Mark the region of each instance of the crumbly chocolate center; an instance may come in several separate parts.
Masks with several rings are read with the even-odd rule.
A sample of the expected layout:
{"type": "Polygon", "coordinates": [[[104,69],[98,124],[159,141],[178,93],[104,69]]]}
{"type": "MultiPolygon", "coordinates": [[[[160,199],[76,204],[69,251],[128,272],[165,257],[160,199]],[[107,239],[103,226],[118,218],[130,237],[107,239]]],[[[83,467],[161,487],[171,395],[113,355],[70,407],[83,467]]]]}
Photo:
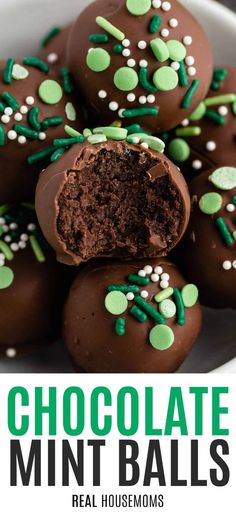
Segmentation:
{"type": "Polygon", "coordinates": [[[91,258],[103,256],[129,257],[166,255],[176,242],[182,227],[184,218],[183,203],[178,190],[167,173],[169,166],[167,161],[159,160],[144,152],[142,153],[127,149],[122,155],[114,150],[103,149],[88,159],[81,170],[81,157],[78,161],[78,170],[69,170],[67,174],[67,180],[59,197],[59,212],[57,222],[58,233],[68,250],[85,261],[91,258]],[[158,167],[158,177],[152,180],[147,172],[154,167],[158,167]]]}

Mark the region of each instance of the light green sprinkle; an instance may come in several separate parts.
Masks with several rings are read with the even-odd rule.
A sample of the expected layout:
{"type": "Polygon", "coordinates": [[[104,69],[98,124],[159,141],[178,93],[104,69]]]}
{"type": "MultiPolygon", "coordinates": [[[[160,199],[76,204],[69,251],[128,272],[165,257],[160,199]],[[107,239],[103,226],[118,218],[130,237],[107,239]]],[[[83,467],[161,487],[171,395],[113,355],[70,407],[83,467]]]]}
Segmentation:
{"type": "Polygon", "coordinates": [[[204,102],[201,102],[198,106],[189,117],[189,120],[193,121],[197,121],[202,119],[204,116],[206,112],[206,106],[204,102]]]}
{"type": "Polygon", "coordinates": [[[74,106],[71,102],[67,102],[65,108],[65,112],[68,120],[73,121],[75,121],[77,117],[76,115],[76,111],[74,106]]]}
{"type": "Polygon", "coordinates": [[[182,162],[186,161],[189,157],[191,152],[190,147],[186,141],[180,138],[176,138],[171,141],[168,147],[168,152],[169,156],[173,161],[182,162]]]}
{"type": "Polygon", "coordinates": [[[156,71],[153,76],[153,81],[155,85],[159,90],[164,91],[169,91],[174,90],[177,86],[179,81],[179,77],[176,71],[172,69],[173,68],[167,66],[163,66],[157,70],[156,71]]]}
{"type": "Polygon", "coordinates": [[[236,168],[232,167],[222,167],[217,169],[209,176],[208,180],[214,184],[214,186],[215,186],[221,190],[226,190],[224,191],[230,190],[236,187],[236,168]]]}
{"type": "Polygon", "coordinates": [[[196,127],[186,127],[176,129],[175,134],[180,137],[185,137],[198,136],[200,135],[202,131],[200,127],[196,126],[196,127]]]}
{"type": "Polygon", "coordinates": [[[165,147],[165,143],[160,139],[156,137],[147,135],[142,135],[141,139],[142,143],[147,143],[150,149],[151,149],[158,152],[164,152],[165,147]]]}
{"type": "Polygon", "coordinates": [[[169,319],[175,316],[177,309],[175,304],[172,300],[168,299],[167,299],[165,300],[164,300],[160,303],[159,308],[160,313],[162,314],[165,319],[169,319]]]}
{"type": "Polygon", "coordinates": [[[152,40],[151,39],[150,44],[151,48],[157,60],[162,63],[163,62],[169,59],[169,50],[166,43],[160,38],[156,38],[152,40]]]}
{"type": "Polygon", "coordinates": [[[66,126],[65,124],[64,129],[66,133],[69,136],[73,138],[79,136],[81,136],[81,132],[80,134],[78,131],[71,127],[67,125],[66,126]]]}
{"type": "Polygon", "coordinates": [[[14,278],[14,275],[13,270],[6,266],[1,266],[0,269],[0,289],[5,289],[9,287],[13,282],[14,278]]]}
{"type": "Polygon", "coordinates": [[[158,293],[154,298],[157,303],[160,303],[165,300],[172,296],[174,291],[172,287],[169,287],[159,292],[158,293]]]}
{"type": "Polygon", "coordinates": [[[210,106],[220,105],[223,104],[232,103],[236,101],[236,95],[232,93],[233,94],[228,94],[206,98],[204,102],[207,107],[210,106]]]}
{"type": "Polygon", "coordinates": [[[126,6],[129,13],[135,16],[141,16],[146,14],[151,8],[151,0],[126,0],[126,6]]]}
{"type": "Polygon", "coordinates": [[[185,47],[180,41],[176,40],[170,40],[166,42],[169,52],[169,56],[173,61],[177,61],[178,62],[184,60],[186,56],[187,52],[185,47]]]}
{"type": "Polygon", "coordinates": [[[101,134],[105,135],[108,139],[120,141],[122,140],[126,140],[128,133],[127,129],[118,127],[110,126],[106,126],[108,127],[99,127],[94,129],[93,132],[96,136],[96,134],[101,134]]]}
{"type": "Polygon", "coordinates": [[[96,134],[88,136],[88,141],[89,143],[95,145],[93,144],[97,144],[102,143],[107,141],[107,136],[106,138],[105,134],[96,134]]]}
{"type": "Polygon", "coordinates": [[[119,315],[123,313],[127,310],[128,306],[128,301],[125,295],[121,292],[117,291],[113,291],[113,292],[108,293],[106,297],[105,298],[105,307],[107,311],[113,315],[119,315]]]}
{"type": "Polygon", "coordinates": [[[171,347],[174,342],[174,334],[171,328],[165,325],[155,325],[150,332],[149,337],[150,344],[156,349],[160,351],[163,351],[171,347]]]}
{"type": "Polygon", "coordinates": [[[236,231],[234,231],[232,235],[233,235],[234,240],[236,241],[236,231]]]}
{"type": "Polygon", "coordinates": [[[47,79],[40,84],[38,91],[39,96],[41,100],[45,103],[50,105],[54,105],[58,103],[62,99],[63,95],[63,91],[60,85],[57,81],[53,80],[47,79]]]}
{"type": "Polygon", "coordinates": [[[92,131],[88,128],[86,128],[83,130],[83,134],[84,138],[87,138],[92,135],[92,131]]]}
{"type": "Polygon", "coordinates": [[[12,72],[12,75],[13,79],[18,80],[22,80],[26,79],[29,75],[29,74],[28,70],[24,67],[18,64],[14,64],[12,72]]]}
{"type": "Polygon", "coordinates": [[[112,36],[119,41],[123,41],[124,38],[125,40],[125,34],[112,24],[104,18],[100,16],[98,16],[97,18],[96,16],[96,21],[97,25],[107,32],[112,36]]]}
{"type": "Polygon", "coordinates": [[[93,71],[99,73],[105,71],[110,66],[111,58],[108,52],[105,50],[101,48],[93,48],[89,50],[89,51],[86,58],[86,63],[88,67],[89,68],[93,71]]]}
{"type": "Polygon", "coordinates": [[[122,91],[131,91],[137,87],[139,80],[139,79],[138,75],[136,71],[129,67],[122,67],[117,70],[114,75],[114,83],[117,88],[122,91]]]}
{"type": "Polygon", "coordinates": [[[181,292],[184,305],[186,308],[190,308],[194,306],[197,302],[199,294],[198,288],[193,284],[188,284],[184,286],[181,292]]]}
{"type": "Polygon", "coordinates": [[[4,255],[6,259],[10,261],[13,260],[14,256],[14,255],[11,249],[10,248],[4,241],[0,240],[0,250],[4,255]]]}
{"type": "Polygon", "coordinates": [[[236,103],[235,101],[232,105],[232,110],[234,115],[236,116],[236,103]]]}
{"type": "Polygon", "coordinates": [[[223,200],[222,196],[219,193],[215,192],[210,192],[205,194],[200,198],[199,205],[200,210],[205,214],[210,215],[212,215],[216,213],[220,210],[222,206],[223,200]]]}
{"type": "Polygon", "coordinates": [[[45,262],[46,259],[44,254],[39,244],[39,243],[34,235],[31,235],[29,238],[29,239],[31,246],[31,247],[38,262],[42,263],[45,262]]]}

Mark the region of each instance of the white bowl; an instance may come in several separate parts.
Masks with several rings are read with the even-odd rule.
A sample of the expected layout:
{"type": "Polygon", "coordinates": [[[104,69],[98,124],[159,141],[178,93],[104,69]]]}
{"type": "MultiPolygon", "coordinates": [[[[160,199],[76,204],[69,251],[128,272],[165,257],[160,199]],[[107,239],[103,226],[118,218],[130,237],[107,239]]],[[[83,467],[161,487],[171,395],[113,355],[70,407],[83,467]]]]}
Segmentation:
{"type": "MultiPolygon", "coordinates": [[[[0,0],[0,46],[2,57],[6,57],[10,55],[31,55],[38,50],[38,45],[41,38],[51,26],[67,24],[86,6],[93,0],[39,0],[35,2],[31,0],[0,0]]],[[[236,372],[236,321],[235,312],[228,310],[219,311],[206,309],[204,313],[203,331],[189,356],[181,367],[179,372],[236,372]]],[[[230,64],[236,66],[236,15],[229,10],[213,0],[180,0],[198,18],[205,28],[208,34],[213,48],[215,59],[215,64],[230,64]]],[[[61,342],[56,344],[38,355],[32,357],[11,360],[7,359],[0,362],[0,372],[72,372],[72,368],[68,357],[61,342]]]]}

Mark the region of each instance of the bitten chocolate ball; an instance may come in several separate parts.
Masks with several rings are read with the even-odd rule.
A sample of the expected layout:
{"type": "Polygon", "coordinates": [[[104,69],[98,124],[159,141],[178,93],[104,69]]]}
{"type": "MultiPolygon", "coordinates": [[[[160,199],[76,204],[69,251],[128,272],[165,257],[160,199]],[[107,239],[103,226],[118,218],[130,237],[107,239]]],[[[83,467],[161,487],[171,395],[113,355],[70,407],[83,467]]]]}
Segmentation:
{"type": "Polygon", "coordinates": [[[88,110],[98,120],[102,119],[109,123],[118,118],[125,124],[138,122],[142,127],[152,132],[169,129],[177,125],[192,112],[205,97],[209,87],[213,71],[212,56],[207,37],[200,25],[186,9],[175,0],[155,2],[139,0],[98,0],[84,10],[72,28],[68,43],[68,63],[87,106],[88,110]]]}
{"type": "Polygon", "coordinates": [[[236,167],[221,167],[201,174],[193,180],[190,187],[192,202],[192,212],[189,226],[181,247],[180,262],[187,277],[191,281],[196,282],[199,288],[202,303],[212,307],[221,308],[236,308],[236,295],[235,291],[236,279],[236,167]]]}
{"type": "Polygon", "coordinates": [[[54,158],[65,144],[64,139],[68,137],[74,127],[79,127],[82,122],[81,116],[70,95],[72,85],[70,81],[70,76],[67,72],[61,77],[50,71],[47,63],[37,58],[27,58],[16,61],[10,57],[6,62],[0,62],[0,145],[1,149],[0,158],[0,202],[13,202],[31,199],[34,195],[39,172],[54,158]]]}
{"type": "Polygon", "coordinates": [[[213,167],[220,167],[225,165],[225,163],[232,163],[236,166],[236,93],[236,68],[228,67],[224,67],[215,69],[211,86],[206,99],[198,107],[188,119],[183,120],[182,124],[167,137],[167,154],[175,163],[179,165],[186,178],[190,179],[194,176],[213,167]]]}
{"type": "Polygon", "coordinates": [[[148,261],[114,262],[91,263],[80,272],[71,288],[65,308],[64,319],[64,338],[76,368],[91,373],[144,373],[173,372],[181,365],[199,334],[201,326],[201,310],[198,301],[198,290],[195,285],[186,283],[176,267],[171,262],[156,259],[148,261]]]}
{"type": "Polygon", "coordinates": [[[43,238],[36,221],[35,212],[29,207],[22,205],[9,206],[5,205],[0,207],[0,308],[1,315],[0,320],[0,354],[12,358],[21,354],[29,353],[51,343],[59,333],[59,315],[60,305],[58,284],[60,286],[58,265],[52,253],[43,238]]]}
{"type": "Polygon", "coordinates": [[[188,189],[181,173],[163,154],[154,149],[164,150],[164,144],[160,139],[143,134],[127,136],[127,130],[115,127],[95,128],[94,133],[80,144],[74,146],[57,161],[41,174],[36,193],[36,210],[43,233],[56,252],[58,260],[69,265],[78,265],[93,258],[104,257],[121,257],[126,259],[133,257],[165,256],[178,242],[186,229],[189,218],[190,206],[188,189]],[[115,139],[107,141],[107,136],[115,139]]]}
{"type": "Polygon", "coordinates": [[[71,25],[61,29],[58,27],[54,27],[46,34],[41,43],[41,50],[40,57],[48,63],[48,64],[59,72],[60,72],[62,67],[65,67],[66,61],[66,57],[67,43],[69,35],[71,29],[71,25]]]}

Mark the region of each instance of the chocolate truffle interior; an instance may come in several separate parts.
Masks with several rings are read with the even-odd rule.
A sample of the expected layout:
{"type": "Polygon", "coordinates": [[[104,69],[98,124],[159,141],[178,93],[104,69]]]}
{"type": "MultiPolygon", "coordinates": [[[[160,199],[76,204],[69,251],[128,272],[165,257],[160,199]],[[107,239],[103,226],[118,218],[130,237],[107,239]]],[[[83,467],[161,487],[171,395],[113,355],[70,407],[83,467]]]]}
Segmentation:
{"type": "Polygon", "coordinates": [[[57,229],[61,239],[69,250],[86,261],[95,256],[112,256],[113,252],[121,257],[145,255],[150,256],[165,255],[178,239],[184,220],[183,203],[178,190],[168,174],[169,166],[167,160],[155,158],[146,152],[136,152],[127,148],[123,154],[103,148],[95,154],[91,154],[82,168],[81,156],[77,159],[76,170],[67,170],[67,179],[58,200],[59,210],[57,221],[57,229]],[[154,166],[155,173],[151,173],[154,166]]]}

